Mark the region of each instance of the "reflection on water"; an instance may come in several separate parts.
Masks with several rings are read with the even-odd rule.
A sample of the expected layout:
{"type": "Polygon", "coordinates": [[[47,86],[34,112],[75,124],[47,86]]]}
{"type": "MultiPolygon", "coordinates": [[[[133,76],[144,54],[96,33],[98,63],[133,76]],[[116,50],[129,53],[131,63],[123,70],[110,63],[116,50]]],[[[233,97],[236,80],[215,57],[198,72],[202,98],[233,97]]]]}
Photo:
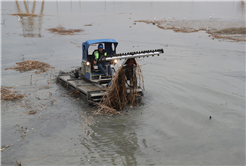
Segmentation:
{"type": "Polygon", "coordinates": [[[139,149],[138,140],[137,135],[133,128],[124,124],[124,122],[120,123],[114,122],[113,118],[108,120],[110,121],[104,123],[104,125],[95,126],[95,125],[90,126],[90,129],[86,129],[85,125],[81,124],[83,128],[82,132],[83,131],[87,131],[84,133],[79,135],[81,144],[90,152],[80,158],[83,165],[89,162],[96,163],[105,163],[112,165],[120,164],[127,165],[137,165],[136,154],[139,149]],[[93,157],[99,155],[95,158],[93,157]]]}
{"type": "Polygon", "coordinates": [[[245,13],[245,2],[246,1],[242,0],[238,3],[238,11],[240,11],[243,16],[245,13]]]}
{"type": "Polygon", "coordinates": [[[17,11],[18,11],[17,15],[23,16],[20,21],[21,25],[22,23],[22,28],[23,34],[21,34],[25,37],[37,37],[41,38],[41,30],[43,21],[42,20],[43,13],[44,7],[44,0],[42,1],[41,10],[40,8],[40,12],[37,16],[35,13],[36,5],[36,0],[34,0],[32,7],[31,13],[30,14],[28,6],[25,0],[23,2],[25,8],[25,12],[22,12],[22,11],[19,4],[18,0],[16,0],[15,3],[16,3],[17,11]]]}

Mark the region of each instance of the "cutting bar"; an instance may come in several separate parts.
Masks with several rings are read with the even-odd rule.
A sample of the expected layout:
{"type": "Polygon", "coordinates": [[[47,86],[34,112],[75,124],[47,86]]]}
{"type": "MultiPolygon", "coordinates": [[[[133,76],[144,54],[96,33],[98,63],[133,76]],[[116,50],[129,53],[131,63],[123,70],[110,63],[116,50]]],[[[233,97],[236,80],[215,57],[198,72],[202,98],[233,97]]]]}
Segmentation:
{"type": "Polygon", "coordinates": [[[147,57],[156,55],[159,56],[159,54],[164,53],[163,49],[159,49],[161,50],[151,52],[151,51],[143,53],[133,53],[135,54],[131,53],[127,54],[126,52],[126,54],[122,54],[118,55],[117,54],[112,56],[106,57],[102,57],[101,60],[104,61],[109,61],[117,59],[117,60],[126,59],[134,58],[147,57]]]}
{"type": "Polygon", "coordinates": [[[102,59],[104,60],[105,59],[107,61],[118,59],[121,60],[119,59],[124,59],[137,58],[144,57],[148,56],[146,57],[151,56],[158,55],[158,57],[160,53],[158,52],[154,52],[152,53],[145,53],[130,55],[125,55],[114,57],[107,57],[102,59]]]}

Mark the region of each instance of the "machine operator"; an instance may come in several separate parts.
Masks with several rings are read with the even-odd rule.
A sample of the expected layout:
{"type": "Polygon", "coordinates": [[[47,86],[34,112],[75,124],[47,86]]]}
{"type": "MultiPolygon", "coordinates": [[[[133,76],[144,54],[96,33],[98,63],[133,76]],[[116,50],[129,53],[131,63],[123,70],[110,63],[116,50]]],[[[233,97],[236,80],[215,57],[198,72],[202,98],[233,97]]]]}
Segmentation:
{"type": "Polygon", "coordinates": [[[98,49],[94,50],[95,51],[91,54],[94,55],[94,64],[97,64],[100,71],[106,76],[111,76],[111,67],[109,62],[99,62],[98,60],[103,56],[107,56],[107,52],[103,49],[103,44],[99,44],[98,47],[98,49]],[[108,73],[106,73],[106,69],[105,71],[104,66],[108,65],[106,66],[108,66],[108,73]]]}

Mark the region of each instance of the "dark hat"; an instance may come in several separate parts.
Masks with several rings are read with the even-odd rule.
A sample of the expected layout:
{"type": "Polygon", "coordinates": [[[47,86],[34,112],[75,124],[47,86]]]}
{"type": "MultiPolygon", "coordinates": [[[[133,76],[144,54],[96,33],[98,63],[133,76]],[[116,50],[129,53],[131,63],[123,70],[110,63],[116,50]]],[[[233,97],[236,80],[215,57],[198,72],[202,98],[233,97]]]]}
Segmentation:
{"type": "Polygon", "coordinates": [[[103,44],[99,44],[98,47],[99,49],[103,49],[103,44]]]}

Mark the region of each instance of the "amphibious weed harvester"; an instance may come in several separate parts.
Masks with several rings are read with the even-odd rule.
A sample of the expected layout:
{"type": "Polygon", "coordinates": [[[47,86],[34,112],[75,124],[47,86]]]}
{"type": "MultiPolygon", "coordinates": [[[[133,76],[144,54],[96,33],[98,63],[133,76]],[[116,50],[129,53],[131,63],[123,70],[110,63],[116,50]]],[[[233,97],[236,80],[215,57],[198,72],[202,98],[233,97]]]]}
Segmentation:
{"type": "MultiPolygon", "coordinates": [[[[153,56],[155,55],[159,56],[159,54],[164,53],[164,49],[149,50],[133,52],[123,53],[116,54],[116,48],[118,44],[117,40],[111,39],[99,39],[95,40],[88,40],[82,44],[82,58],[81,67],[75,69],[70,72],[66,72],[60,71],[56,81],[60,82],[67,87],[77,90],[77,92],[86,97],[87,101],[97,102],[101,100],[102,96],[105,95],[106,88],[110,83],[113,78],[106,76],[99,70],[97,65],[94,65],[92,52],[89,52],[89,47],[101,43],[104,45],[104,49],[107,51],[108,55],[99,59],[99,61],[110,62],[111,67],[114,72],[115,70],[114,66],[118,60],[123,60],[122,65],[130,69],[134,68],[132,66],[136,65],[135,57],[136,58],[153,56]]],[[[131,75],[128,73],[132,71],[127,70],[126,75],[126,81],[130,79],[131,75]]],[[[143,91],[139,86],[136,91],[142,96],[143,91]]],[[[130,92],[131,85],[127,85],[127,93],[131,93],[130,92]]],[[[106,65],[105,70],[109,69],[106,65]]]]}

